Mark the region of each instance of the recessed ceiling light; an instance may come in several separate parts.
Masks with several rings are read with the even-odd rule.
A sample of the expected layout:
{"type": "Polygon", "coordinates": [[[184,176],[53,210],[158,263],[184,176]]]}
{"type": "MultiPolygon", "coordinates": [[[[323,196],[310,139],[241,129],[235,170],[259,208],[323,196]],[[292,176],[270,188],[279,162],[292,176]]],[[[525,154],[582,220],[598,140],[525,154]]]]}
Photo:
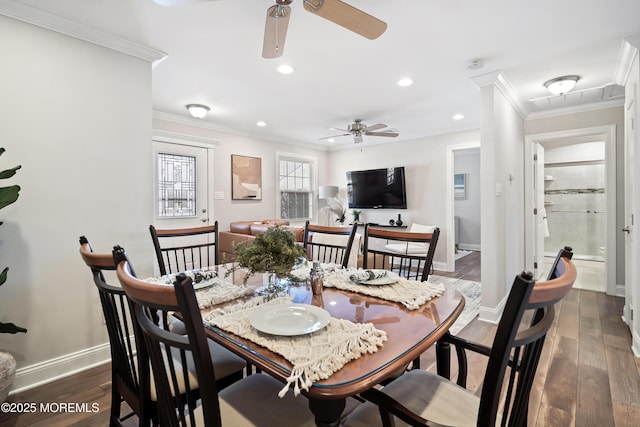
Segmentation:
{"type": "Polygon", "coordinates": [[[397,84],[400,86],[404,87],[409,86],[413,84],[413,80],[409,78],[403,78],[399,80],[397,84]]]}
{"type": "Polygon", "coordinates": [[[451,117],[455,120],[462,120],[464,117],[464,115],[460,113],[458,113],[451,117]]]}
{"type": "Polygon", "coordinates": [[[262,127],[266,126],[266,122],[263,121],[259,121],[255,124],[258,126],[262,127]]]}
{"type": "Polygon", "coordinates": [[[327,142],[331,143],[335,142],[335,139],[334,138],[330,138],[326,140],[328,141],[327,142]]]}
{"type": "Polygon", "coordinates": [[[277,68],[278,72],[279,72],[283,74],[289,74],[293,73],[294,69],[292,66],[286,64],[282,64],[284,65],[281,65],[277,68]]]}

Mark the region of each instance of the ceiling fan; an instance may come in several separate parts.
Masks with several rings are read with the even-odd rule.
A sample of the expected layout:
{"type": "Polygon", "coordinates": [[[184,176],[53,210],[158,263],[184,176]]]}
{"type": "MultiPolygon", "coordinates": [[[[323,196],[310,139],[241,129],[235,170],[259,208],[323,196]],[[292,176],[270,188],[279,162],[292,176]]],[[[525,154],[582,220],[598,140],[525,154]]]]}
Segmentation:
{"type": "MultiPolygon", "coordinates": [[[[302,0],[304,9],[369,39],[375,39],[384,33],[387,27],[386,23],[340,0],[302,0]]],[[[266,58],[273,58],[280,57],[283,53],[291,10],[290,5],[294,0],[274,0],[275,4],[267,9],[262,56],[266,58]]],[[[165,6],[170,6],[189,3],[195,3],[214,0],[154,0],[155,3],[165,6]]]]}
{"type": "Polygon", "coordinates": [[[341,131],[347,133],[320,138],[320,140],[344,136],[353,135],[355,144],[363,142],[363,136],[371,136],[394,137],[399,136],[399,133],[389,130],[377,132],[379,130],[388,127],[387,125],[379,123],[374,125],[368,126],[362,122],[362,119],[355,119],[353,123],[348,126],[346,130],[335,128],[331,128],[329,129],[341,131]]]}

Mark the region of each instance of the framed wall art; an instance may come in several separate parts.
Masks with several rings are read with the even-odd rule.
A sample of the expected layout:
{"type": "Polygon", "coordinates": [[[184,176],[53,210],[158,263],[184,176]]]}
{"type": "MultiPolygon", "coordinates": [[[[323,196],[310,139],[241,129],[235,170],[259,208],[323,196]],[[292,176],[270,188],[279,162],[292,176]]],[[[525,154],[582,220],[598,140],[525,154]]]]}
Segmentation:
{"type": "Polygon", "coordinates": [[[246,156],[231,154],[232,185],[232,200],[262,200],[261,170],[261,158],[250,157],[246,156]]]}
{"type": "Polygon", "coordinates": [[[466,174],[454,174],[454,200],[462,200],[466,199],[466,174]]]}

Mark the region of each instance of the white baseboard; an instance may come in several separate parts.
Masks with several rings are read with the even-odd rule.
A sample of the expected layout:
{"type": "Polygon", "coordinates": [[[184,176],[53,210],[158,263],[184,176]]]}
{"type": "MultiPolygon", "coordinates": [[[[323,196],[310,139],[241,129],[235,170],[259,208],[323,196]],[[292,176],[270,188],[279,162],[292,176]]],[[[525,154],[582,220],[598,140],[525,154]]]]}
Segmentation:
{"type": "Polygon", "coordinates": [[[494,324],[498,324],[504,309],[508,295],[500,301],[497,307],[493,308],[488,307],[480,306],[479,311],[479,320],[494,324]]]}
{"type": "Polygon", "coordinates": [[[615,291],[615,296],[620,297],[626,297],[626,294],[625,285],[620,284],[616,284],[615,291]]]}
{"type": "Polygon", "coordinates": [[[458,248],[464,250],[477,251],[481,251],[481,246],[480,244],[460,243],[458,244],[458,248]]]}
{"type": "Polygon", "coordinates": [[[109,342],[101,345],[90,348],[29,366],[21,368],[16,371],[16,376],[12,388],[9,395],[11,395],[69,376],[93,367],[101,365],[110,361],[111,359],[109,342]]]}
{"type": "Polygon", "coordinates": [[[439,262],[433,261],[432,264],[434,270],[447,271],[447,263],[445,262],[439,262]]]}

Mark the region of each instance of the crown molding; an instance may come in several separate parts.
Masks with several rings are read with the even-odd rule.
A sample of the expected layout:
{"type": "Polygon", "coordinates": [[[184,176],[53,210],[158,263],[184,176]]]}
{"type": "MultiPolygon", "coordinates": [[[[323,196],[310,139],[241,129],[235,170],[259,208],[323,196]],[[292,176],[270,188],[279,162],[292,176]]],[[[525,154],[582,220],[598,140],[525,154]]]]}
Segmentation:
{"type": "Polygon", "coordinates": [[[614,82],[619,85],[624,86],[629,76],[633,62],[640,49],[640,35],[629,37],[624,39],[621,46],[616,67],[614,74],[614,82]]]}
{"type": "Polygon", "coordinates": [[[526,119],[529,120],[553,117],[563,115],[599,110],[624,106],[624,98],[620,98],[616,99],[572,106],[559,108],[555,109],[532,112],[528,115],[526,119]]]}
{"type": "Polygon", "coordinates": [[[102,31],[98,30],[77,22],[52,14],[12,0],[0,0],[0,14],[11,18],[72,37],[133,56],[147,61],[156,64],[167,57],[166,53],[102,31]]]}
{"type": "Polygon", "coordinates": [[[470,79],[480,88],[493,85],[501,92],[513,107],[523,120],[527,118],[529,111],[527,107],[502,71],[493,72],[473,77],[470,79]]]}

